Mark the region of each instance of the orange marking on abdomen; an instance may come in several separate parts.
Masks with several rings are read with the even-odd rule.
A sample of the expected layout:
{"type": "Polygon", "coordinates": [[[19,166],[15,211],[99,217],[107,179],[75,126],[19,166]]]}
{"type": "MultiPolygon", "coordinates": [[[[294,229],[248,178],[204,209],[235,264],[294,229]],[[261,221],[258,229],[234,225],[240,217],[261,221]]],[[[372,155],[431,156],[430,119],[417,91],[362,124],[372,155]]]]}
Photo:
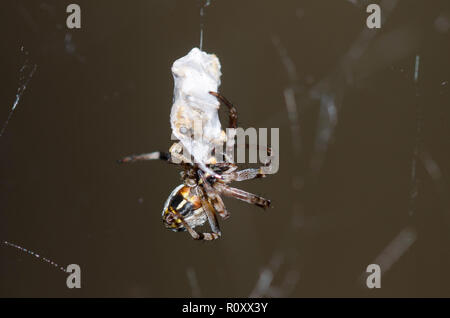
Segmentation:
{"type": "Polygon", "coordinates": [[[191,188],[187,186],[186,186],[181,189],[180,188],[180,193],[183,197],[183,198],[189,202],[193,205],[194,209],[197,209],[201,207],[202,205],[200,199],[197,195],[193,195],[191,192],[191,188]]]}

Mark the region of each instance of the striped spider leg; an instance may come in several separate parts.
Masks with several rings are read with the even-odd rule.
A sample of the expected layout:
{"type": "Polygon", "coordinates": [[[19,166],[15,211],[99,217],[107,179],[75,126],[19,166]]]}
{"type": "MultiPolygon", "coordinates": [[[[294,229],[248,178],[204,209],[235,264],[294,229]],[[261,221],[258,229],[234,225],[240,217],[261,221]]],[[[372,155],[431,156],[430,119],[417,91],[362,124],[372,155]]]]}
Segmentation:
{"type": "Polygon", "coordinates": [[[226,148],[226,157],[233,152],[234,144],[234,139],[236,132],[238,115],[237,117],[237,110],[234,105],[230,102],[223,96],[219,93],[210,91],[209,93],[214,96],[222,103],[228,108],[229,114],[229,121],[228,128],[230,128],[227,133],[226,148]]]}
{"type": "Polygon", "coordinates": [[[155,152],[148,153],[137,155],[131,155],[118,160],[118,163],[131,163],[139,161],[158,160],[166,161],[166,162],[175,164],[170,153],[164,152],[155,151],[155,152]]]}
{"type": "Polygon", "coordinates": [[[259,206],[259,207],[266,208],[270,207],[271,201],[260,196],[235,188],[229,186],[222,183],[216,183],[215,186],[219,193],[245,202],[259,206]]]}
{"type": "MultiPolygon", "coordinates": [[[[203,188],[205,191],[207,196],[210,200],[214,209],[223,219],[227,219],[230,215],[226,208],[224,203],[221,197],[220,198],[220,193],[213,187],[205,176],[202,172],[198,172],[202,180],[202,184],[203,188]]],[[[231,164],[230,168],[234,170],[235,169],[237,169],[237,166],[231,164]]]]}

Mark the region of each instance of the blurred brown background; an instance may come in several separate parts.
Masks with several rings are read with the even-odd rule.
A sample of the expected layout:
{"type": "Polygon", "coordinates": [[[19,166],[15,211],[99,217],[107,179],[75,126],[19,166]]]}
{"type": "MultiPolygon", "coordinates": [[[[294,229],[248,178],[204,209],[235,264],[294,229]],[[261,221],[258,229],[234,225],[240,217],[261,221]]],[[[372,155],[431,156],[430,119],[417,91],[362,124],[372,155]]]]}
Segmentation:
{"type": "Polygon", "coordinates": [[[67,1],[7,1],[2,2],[0,11],[1,54],[0,124],[6,120],[21,81],[19,71],[25,60],[38,66],[0,142],[0,241],[13,242],[63,265],[74,263],[82,267],[82,289],[69,291],[65,283],[67,275],[39,259],[2,243],[0,247],[0,297],[66,297],[233,297],[264,296],[309,297],[313,296],[340,297],[354,296],[371,297],[450,296],[450,233],[448,189],[450,146],[450,88],[450,5],[449,1],[396,0],[382,2],[383,26],[378,32],[365,27],[367,1],[323,0],[300,1],[212,0],[201,23],[199,11],[203,1],[188,0],[76,1],[82,9],[82,29],[70,30],[65,27],[67,1]],[[237,105],[240,127],[280,127],[280,172],[265,179],[234,185],[270,198],[274,207],[267,212],[232,199],[224,199],[233,217],[221,223],[223,237],[217,242],[195,242],[185,233],[174,233],[165,229],[159,216],[165,199],[179,182],[178,169],[157,161],[119,167],[115,160],[129,154],[168,149],[171,143],[169,120],[173,86],[170,64],[199,44],[200,23],[204,24],[204,49],[220,57],[223,72],[221,92],[237,105]],[[390,266],[382,275],[381,290],[368,290],[360,279],[365,270],[377,257],[390,266]],[[416,55],[420,56],[419,83],[413,81],[416,55]],[[415,182],[411,177],[415,146],[418,150],[415,182]],[[286,104],[285,95],[294,94],[296,105],[286,104]],[[411,195],[415,183],[419,195],[411,195]]]}

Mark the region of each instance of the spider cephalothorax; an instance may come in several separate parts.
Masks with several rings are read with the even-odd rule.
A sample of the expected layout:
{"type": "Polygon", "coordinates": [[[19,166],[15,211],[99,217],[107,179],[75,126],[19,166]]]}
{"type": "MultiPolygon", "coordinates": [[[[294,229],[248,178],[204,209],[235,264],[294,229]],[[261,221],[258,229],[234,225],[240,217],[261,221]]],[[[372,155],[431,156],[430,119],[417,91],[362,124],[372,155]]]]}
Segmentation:
{"type": "MultiPolygon", "coordinates": [[[[265,208],[270,207],[270,201],[261,197],[236,188],[230,187],[228,184],[234,181],[243,181],[265,176],[263,167],[267,168],[271,161],[257,169],[251,168],[238,171],[238,166],[225,156],[225,162],[217,163],[212,159],[205,162],[195,163],[181,155],[182,144],[175,143],[168,153],[162,152],[154,152],[146,154],[129,156],[119,161],[120,163],[159,159],[183,167],[181,174],[183,183],[174,189],[165,203],[162,213],[163,222],[166,227],[174,231],[187,231],[194,239],[213,240],[222,236],[217,218],[217,214],[225,219],[229,217],[221,196],[228,196],[265,208]],[[212,232],[201,233],[194,229],[199,226],[203,225],[208,221],[212,232]]],[[[237,125],[237,113],[235,108],[227,99],[215,92],[209,92],[229,108],[229,128],[235,129],[237,125]]],[[[234,140],[227,139],[227,148],[232,147],[234,140]]],[[[270,156],[269,147],[267,151],[270,156]]]]}

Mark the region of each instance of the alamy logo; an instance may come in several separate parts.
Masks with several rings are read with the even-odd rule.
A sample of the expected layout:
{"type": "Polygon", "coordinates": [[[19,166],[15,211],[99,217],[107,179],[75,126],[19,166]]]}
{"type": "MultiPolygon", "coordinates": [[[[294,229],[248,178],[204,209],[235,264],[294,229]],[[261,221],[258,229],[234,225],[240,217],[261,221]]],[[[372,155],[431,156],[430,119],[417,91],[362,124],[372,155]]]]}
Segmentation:
{"type": "MultiPolygon", "coordinates": [[[[270,147],[268,144],[268,128],[262,128],[257,129],[252,127],[245,129],[239,128],[226,128],[226,140],[221,140],[215,143],[211,142],[207,135],[203,135],[202,122],[192,125],[196,128],[188,137],[181,140],[183,146],[181,158],[173,158],[174,163],[179,163],[182,158],[188,162],[199,162],[199,158],[195,155],[199,153],[203,155],[206,149],[208,153],[207,158],[214,158],[215,163],[221,163],[225,160],[230,160],[237,163],[247,163],[254,164],[259,162],[265,165],[261,169],[264,174],[274,174],[278,172],[279,168],[279,128],[270,128],[270,147]],[[235,151],[234,146],[236,146],[236,154],[235,151]]],[[[171,140],[178,140],[178,138],[172,133],[171,140]]]]}
{"type": "Polygon", "coordinates": [[[66,11],[66,12],[71,14],[67,17],[66,22],[67,28],[72,29],[76,28],[79,29],[81,28],[81,9],[79,5],[77,4],[71,4],[67,6],[66,11]]]}
{"type": "Polygon", "coordinates": [[[379,5],[375,4],[369,4],[366,9],[367,13],[371,13],[368,17],[366,21],[367,27],[371,29],[377,28],[377,29],[381,28],[381,9],[379,5]]]}
{"type": "Polygon", "coordinates": [[[381,288],[381,269],[379,265],[377,264],[369,264],[366,270],[367,273],[372,273],[367,277],[366,282],[367,287],[371,289],[376,288],[381,288]]]}
{"type": "Polygon", "coordinates": [[[81,270],[79,265],[75,264],[69,264],[66,270],[68,274],[69,272],[70,274],[67,278],[66,283],[67,287],[71,289],[74,288],[81,288],[81,270]]]}

